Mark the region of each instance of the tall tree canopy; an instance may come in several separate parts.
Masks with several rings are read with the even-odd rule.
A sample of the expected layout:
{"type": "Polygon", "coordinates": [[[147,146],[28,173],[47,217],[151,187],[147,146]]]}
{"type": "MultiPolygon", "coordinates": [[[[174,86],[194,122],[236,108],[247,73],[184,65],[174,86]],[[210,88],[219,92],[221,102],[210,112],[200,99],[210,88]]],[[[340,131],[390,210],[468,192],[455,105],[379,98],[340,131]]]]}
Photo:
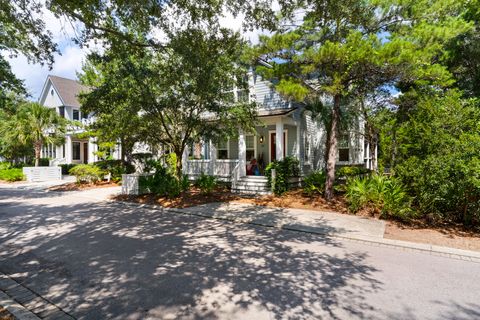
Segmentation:
{"type": "Polygon", "coordinates": [[[286,96],[303,101],[315,110],[329,108],[330,117],[327,127],[327,166],[326,199],[332,199],[337,147],[337,137],[342,115],[352,105],[352,101],[375,91],[401,83],[405,85],[424,84],[451,85],[450,74],[444,66],[434,63],[438,58],[445,43],[471,27],[459,14],[464,8],[463,3],[455,1],[400,1],[392,0],[350,1],[297,1],[293,4],[283,2],[283,17],[273,36],[262,36],[259,44],[254,52],[254,56],[270,62],[273,68],[258,68],[267,77],[279,78],[277,89],[286,96]],[[331,97],[331,103],[324,96],[331,97]]]}
{"type": "MultiPolygon", "coordinates": [[[[92,54],[81,80],[95,88],[83,99],[83,107],[86,112],[91,112],[108,127],[108,114],[119,112],[128,117],[140,120],[142,131],[142,140],[155,145],[168,146],[177,156],[177,173],[181,174],[181,161],[184,150],[189,144],[202,138],[215,138],[229,134],[238,133],[238,129],[244,127],[247,131],[254,123],[255,107],[247,101],[239,101],[235,99],[234,88],[248,89],[245,77],[247,70],[240,62],[244,44],[239,35],[230,30],[216,27],[210,27],[203,30],[193,28],[169,33],[168,48],[160,51],[148,48],[129,50],[130,46],[117,43],[103,54],[92,54]]],[[[121,134],[131,134],[134,129],[128,126],[121,134]]],[[[113,122],[118,117],[114,115],[113,122]]]]}

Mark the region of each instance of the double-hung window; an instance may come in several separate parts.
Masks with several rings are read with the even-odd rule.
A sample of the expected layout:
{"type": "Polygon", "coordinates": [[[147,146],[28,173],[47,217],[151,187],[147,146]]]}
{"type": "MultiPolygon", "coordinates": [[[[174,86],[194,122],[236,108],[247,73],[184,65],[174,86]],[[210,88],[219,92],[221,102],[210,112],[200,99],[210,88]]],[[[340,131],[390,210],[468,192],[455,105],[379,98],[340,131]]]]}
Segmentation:
{"type": "Polygon", "coordinates": [[[350,143],[350,137],[348,133],[342,133],[339,135],[338,152],[338,160],[341,162],[347,162],[351,159],[349,159],[350,143]]]}
{"type": "Polygon", "coordinates": [[[217,147],[217,159],[228,159],[229,157],[228,139],[226,139],[218,142],[217,147]]]}
{"type": "Polygon", "coordinates": [[[80,157],[81,149],[81,143],[79,142],[72,142],[72,159],[75,160],[81,160],[81,155],[80,157]]]}
{"type": "Polygon", "coordinates": [[[79,110],[77,109],[73,109],[73,120],[78,120],[76,121],[80,120],[79,110]]]}

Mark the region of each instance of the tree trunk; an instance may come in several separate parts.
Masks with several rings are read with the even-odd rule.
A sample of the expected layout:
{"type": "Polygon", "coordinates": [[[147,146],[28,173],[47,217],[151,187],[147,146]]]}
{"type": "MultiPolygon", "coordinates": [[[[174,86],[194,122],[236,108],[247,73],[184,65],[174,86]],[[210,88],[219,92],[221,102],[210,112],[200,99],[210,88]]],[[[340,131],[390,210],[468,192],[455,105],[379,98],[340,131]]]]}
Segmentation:
{"type": "Polygon", "coordinates": [[[327,174],[325,188],[325,197],[327,201],[332,201],[334,194],[333,187],[335,179],[335,169],[337,148],[338,136],[337,132],[340,119],[340,95],[335,95],[334,100],[331,123],[329,139],[329,145],[327,163],[327,174]]]}
{"type": "Polygon", "coordinates": [[[40,166],[40,162],[41,150],[42,146],[41,142],[36,142],[34,143],[35,159],[35,167],[39,167],[40,166]]]}
{"type": "Polygon", "coordinates": [[[175,150],[176,158],[176,174],[178,179],[181,179],[183,173],[182,172],[182,164],[183,150],[175,150]]]}

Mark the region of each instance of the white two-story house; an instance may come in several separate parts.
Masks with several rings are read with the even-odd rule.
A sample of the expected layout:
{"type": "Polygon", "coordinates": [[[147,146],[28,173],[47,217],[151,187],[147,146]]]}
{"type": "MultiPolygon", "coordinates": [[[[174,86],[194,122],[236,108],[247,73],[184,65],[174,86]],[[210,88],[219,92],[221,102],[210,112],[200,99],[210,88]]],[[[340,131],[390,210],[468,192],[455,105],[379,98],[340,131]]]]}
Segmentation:
{"type": "MultiPolygon", "coordinates": [[[[316,120],[303,104],[286,100],[277,92],[270,81],[263,79],[252,71],[248,74],[249,84],[248,92],[234,90],[234,95],[239,99],[246,99],[257,102],[260,123],[252,134],[239,131],[238,138],[231,138],[216,144],[206,141],[194,145],[183,154],[183,171],[193,179],[201,173],[213,175],[224,181],[231,182],[236,191],[248,191],[259,192],[266,191],[266,180],[262,172],[271,161],[282,159],[287,156],[294,156],[299,160],[301,174],[304,175],[313,170],[318,170],[324,168],[327,136],[326,130],[320,121],[316,120]],[[249,169],[252,162],[256,163],[259,170],[253,174],[249,169]]],[[[87,115],[81,113],[78,93],[89,90],[76,81],[55,76],[48,76],[39,100],[41,104],[55,109],[62,116],[69,120],[81,122],[85,124],[93,120],[87,115]]],[[[51,165],[66,163],[92,163],[99,160],[95,154],[98,148],[94,138],[82,138],[83,129],[73,127],[67,132],[65,144],[57,147],[49,145],[44,147],[42,156],[52,158],[51,165]]],[[[363,136],[363,122],[359,118],[354,128],[340,134],[337,155],[337,165],[363,165],[371,169],[375,166],[369,153],[370,149],[363,136]]],[[[120,146],[112,152],[115,159],[120,159],[120,146]]]]}
{"type": "MultiPolygon", "coordinates": [[[[88,91],[88,88],[84,86],[77,81],[52,75],[49,75],[46,80],[39,99],[39,103],[50,108],[54,108],[59,115],[70,121],[77,121],[83,124],[88,124],[91,119],[87,114],[83,114],[80,109],[80,103],[78,97],[79,93],[88,91]]],[[[65,138],[65,144],[60,146],[48,145],[43,146],[42,157],[51,159],[50,165],[65,164],[93,163],[99,160],[95,153],[99,150],[94,138],[83,137],[84,129],[78,126],[70,125],[65,138]]],[[[113,153],[113,157],[118,159],[120,151],[118,147],[113,153]]]]}

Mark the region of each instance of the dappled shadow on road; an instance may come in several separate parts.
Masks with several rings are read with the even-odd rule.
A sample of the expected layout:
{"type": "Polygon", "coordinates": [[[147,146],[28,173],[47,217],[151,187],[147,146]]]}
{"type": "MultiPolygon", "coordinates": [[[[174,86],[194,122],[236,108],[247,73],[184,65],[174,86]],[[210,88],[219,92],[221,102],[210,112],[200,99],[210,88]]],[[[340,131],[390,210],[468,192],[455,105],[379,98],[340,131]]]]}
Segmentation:
{"type": "Polygon", "coordinates": [[[331,248],[338,248],[340,244],[329,238],[223,222],[216,220],[136,208],[115,204],[97,203],[42,207],[19,203],[9,207],[15,214],[1,214],[0,253],[0,270],[11,275],[78,316],[86,318],[142,318],[147,315],[160,318],[170,314],[175,317],[206,318],[224,318],[256,316],[290,317],[307,318],[325,316],[333,318],[351,315],[362,317],[363,312],[371,308],[363,297],[365,293],[376,290],[382,285],[372,277],[376,270],[365,263],[366,253],[333,253],[331,248]]]}
{"type": "Polygon", "coordinates": [[[0,269],[80,318],[89,319],[142,319],[148,316],[155,318],[247,318],[251,319],[272,318],[369,318],[376,310],[366,297],[382,290],[383,284],[376,279],[377,270],[367,262],[368,256],[365,252],[353,252],[342,248],[342,244],[332,238],[247,225],[238,224],[128,205],[107,203],[83,203],[72,205],[34,205],[26,201],[12,203],[0,209],[0,269]]]}

